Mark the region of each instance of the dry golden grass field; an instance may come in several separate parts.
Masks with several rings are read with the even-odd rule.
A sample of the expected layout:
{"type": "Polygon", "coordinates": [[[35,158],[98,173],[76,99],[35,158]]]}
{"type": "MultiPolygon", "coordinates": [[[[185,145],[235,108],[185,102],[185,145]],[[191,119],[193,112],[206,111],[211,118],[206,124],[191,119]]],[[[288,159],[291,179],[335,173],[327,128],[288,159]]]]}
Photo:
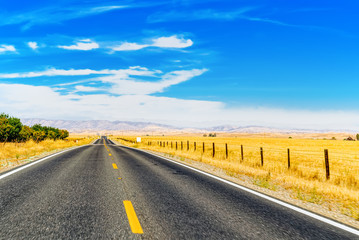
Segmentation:
{"type": "Polygon", "coordinates": [[[20,165],[32,160],[31,158],[36,156],[45,154],[50,153],[54,151],[58,151],[66,148],[88,144],[95,139],[92,137],[88,137],[78,136],[74,135],[64,140],[45,140],[38,143],[31,140],[27,142],[21,143],[0,143],[0,170],[7,169],[15,166],[20,165]]]}
{"type": "Polygon", "coordinates": [[[359,141],[328,140],[296,139],[283,138],[217,137],[166,136],[160,137],[142,136],[142,143],[133,143],[137,140],[134,136],[119,137],[110,138],[127,145],[165,153],[172,156],[191,159],[223,169],[230,176],[246,175],[252,177],[255,184],[275,191],[278,186],[283,187],[291,192],[292,197],[317,204],[325,204],[330,208],[339,208],[343,214],[350,216],[359,221],[359,141]],[[330,176],[327,180],[324,149],[328,149],[329,170],[330,176]],[[263,150],[263,167],[260,150],[261,146],[263,150]],[[288,167],[288,148],[290,157],[290,167],[288,167]],[[215,154],[213,158],[213,142],[215,146],[215,154]],[[243,146],[243,158],[242,160],[241,146],[243,146]],[[228,157],[225,149],[227,143],[228,157]]]}

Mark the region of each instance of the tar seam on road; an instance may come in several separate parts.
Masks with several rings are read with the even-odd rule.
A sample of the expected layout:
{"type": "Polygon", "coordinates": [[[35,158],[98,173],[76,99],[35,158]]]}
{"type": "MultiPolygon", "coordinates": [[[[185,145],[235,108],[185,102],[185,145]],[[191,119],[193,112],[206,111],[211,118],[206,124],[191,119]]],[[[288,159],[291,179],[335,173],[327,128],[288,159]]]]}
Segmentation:
{"type": "Polygon", "coordinates": [[[129,222],[132,232],[138,234],[143,234],[143,231],[141,226],[134,209],[132,204],[131,201],[126,200],[124,201],[123,201],[125,208],[126,212],[129,222]]]}
{"type": "Polygon", "coordinates": [[[72,150],[86,146],[90,146],[88,145],[83,145],[78,147],[65,150],[62,151],[51,155],[40,159],[26,165],[18,168],[2,175],[0,176],[0,180],[15,173],[27,168],[41,162],[58,155],[68,151],[72,150]]]}
{"type": "Polygon", "coordinates": [[[114,169],[118,169],[117,165],[114,163],[112,163],[112,165],[114,169]]]}
{"type": "Polygon", "coordinates": [[[295,206],[277,199],[266,195],[261,193],[245,187],[219,177],[203,171],[195,168],[175,161],[159,155],[140,149],[124,146],[127,148],[143,152],[160,158],[184,167],[212,178],[230,185],[247,192],[275,203],[303,214],[310,217],[341,229],[356,235],[359,236],[359,230],[358,230],[346,225],[327,218],[295,206]]]}

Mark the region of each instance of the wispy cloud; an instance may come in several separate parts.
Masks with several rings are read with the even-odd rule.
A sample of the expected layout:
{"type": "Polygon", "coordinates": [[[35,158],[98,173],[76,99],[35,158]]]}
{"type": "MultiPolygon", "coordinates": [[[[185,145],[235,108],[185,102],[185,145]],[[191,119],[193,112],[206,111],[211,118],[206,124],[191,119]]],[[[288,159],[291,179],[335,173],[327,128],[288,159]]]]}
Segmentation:
{"type": "Polygon", "coordinates": [[[270,19],[266,18],[254,17],[245,16],[241,16],[240,18],[246,20],[256,22],[261,22],[273,24],[282,26],[293,27],[312,27],[310,26],[306,26],[300,25],[290,24],[280,21],[270,19]]]}
{"type": "Polygon", "coordinates": [[[51,68],[49,69],[44,71],[36,72],[16,73],[10,73],[0,74],[0,78],[5,79],[27,78],[39,77],[50,76],[82,76],[94,74],[109,74],[110,70],[103,70],[99,71],[88,69],[73,69],[67,70],[51,68]]]}
{"type": "Polygon", "coordinates": [[[173,21],[182,21],[205,20],[227,20],[227,21],[236,19],[243,16],[246,13],[253,11],[256,7],[244,7],[233,11],[221,12],[211,9],[207,9],[191,11],[176,11],[162,12],[158,12],[148,17],[148,22],[153,23],[173,21]]]}
{"type": "Polygon", "coordinates": [[[79,40],[75,45],[65,46],[58,46],[58,48],[60,48],[70,50],[82,50],[86,51],[95,49],[99,48],[99,44],[95,42],[90,39],[82,39],[84,40],[79,40]]]}
{"type": "MultiPolygon", "coordinates": [[[[98,82],[102,84],[106,83],[109,87],[101,89],[109,93],[121,95],[145,95],[162,92],[169,87],[189,80],[204,73],[208,69],[197,69],[173,71],[165,74],[158,70],[150,70],[146,68],[138,66],[134,66],[127,69],[110,70],[110,69],[97,70],[87,69],[74,69],[66,70],[54,68],[39,72],[16,73],[4,74],[0,74],[0,78],[6,79],[27,78],[41,77],[62,76],[80,76],[103,75],[89,80],[87,81],[98,82]],[[141,79],[141,77],[149,77],[154,78],[149,81],[141,79]]],[[[75,85],[76,91],[91,92],[99,89],[89,86],[84,85],[85,81],[78,81],[71,84],[59,84],[54,86],[67,87],[65,86],[75,85]]]]}
{"type": "Polygon", "coordinates": [[[147,47],[151,45],[146,44],[142,44],[132,43],[125,42],[120,45],[111,47],[112,50],[115,51],[130,51],[139,50],[147,47]]]}
{"type": "Polygon", "coordinates": [[[100,6],[88,7],[80,6],[76,7],[58,6],[53,6],[22,13],[14,14],[6,13],[0,14],[2,16],[0,19],[0,26],[8,25],[21,24],[23,30],[29,29],[33,26],[37,25],[52,24],[58,24],[68,20],[82,18],[88,16],[96,15],[111,11],[127,8],[131,6],[123,5],[111,5],[109,6],[100,6]]]}
{"type": "Polygon", "coordinates": [[[9,45],[4,44],[0,45],[0,53],[11,52],[16,52],[16,48],[12,45],[9,45]]]}
{"type": "Polygon", "coordinates": [[[250,15],[254,15],[254,11],[258,9],[258,7],[244,7],[233,11],[227,11],[221,12],[216,10],[210,9],[192,11],[180,12],[182,11],[159,12],[149,16],[147,20],[150,23],[154,23],[176,21],[184,21],[205,20],[209,20],[230,21],[238,19],[249,21],[257,22],[261,22],[283,26],[292,27],[301,27],[316,28],[312,26],[307,26],[291,24],[281,21],[262,17],[252,16],[250,15]]]}
{"type": "Polygon", "coordinates": [[[151,39],[148,44],[131,43],[125,42],[119,45],[110,47],[113,51],[131,51],[138,50],[149,47],[168,48],[185,48],[189,47],[193,45],[193,41],[190,39],[185,39],[176,35],[172,35],[174,36],[166,37],[162,37],[151,39]]]}
{"type": "Polygon", "coordinates": [[[38,42],[28,42],[27,44],[31,49],[35,50],[39,48],[38,44],[36,43],[38,42]]]}
{"type": "Polygon", "coordinates": [[[45,77],[60,76],[78,76],[101,75],[138,75],[138,76],[142,75],[151,76],[157,73],[159,73],[162,71],[151,71],[146,68],[143,68],[135,66],[128,69],[111,70],[109,69],[98,70],[86,69],[68,69],[70,70],[51,68],[44,71],[35,72],[15,73],[10,73],[0,74],[0,78],[5,79],[25,78],[42,77],[47,76],[45,77]]]}
{"type": "Polygon", "coordinates": [[[137,80],[129,78],[129,76],[120,75],[116,75],[107,77],[101,77],[98,79],[104,82],[108,82],[113,84],[110,90],[111,93],[122,95],[146,95],[163,92],[166,88],[182,83],[202,74],[208,70],[206,69],[193,69],[191,70],[187,70],[175,71],[165,74],[161,76],[159,81],[149,81],[137,80]]]}

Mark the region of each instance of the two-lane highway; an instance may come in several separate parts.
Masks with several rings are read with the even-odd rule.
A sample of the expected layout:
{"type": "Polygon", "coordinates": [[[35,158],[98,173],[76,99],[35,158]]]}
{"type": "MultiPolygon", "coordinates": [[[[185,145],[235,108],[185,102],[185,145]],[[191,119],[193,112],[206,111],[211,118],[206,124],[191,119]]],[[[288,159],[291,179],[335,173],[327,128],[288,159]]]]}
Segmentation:
{"type": "Polygon", "coordinates": [[[95,144],[64,153],[0,180],[0,221],[1,225],[0,239],[36,239],[41,237],[55,239],[102,238],[126,238],[133,235],[129,227],[125,211],[122,203],[125,197],[124,189],[118,182],[118,173],[113,169],[110,157],[103,144],[95,144]]]}
{"type": "Polygon", "coordinates": [[[95,239],[135,239],[139,238],[160,239],[359,239],[355,233],[346,231],[257,196],[211,177],[159,157],[133,149],[115,145],[105,138],[101,138],[93,144],[75,149],[52,157],[46,160],[2,178],[0,174],[0,239],[35,239],[39,238],[64,239],[90,238],[95,239]]]}

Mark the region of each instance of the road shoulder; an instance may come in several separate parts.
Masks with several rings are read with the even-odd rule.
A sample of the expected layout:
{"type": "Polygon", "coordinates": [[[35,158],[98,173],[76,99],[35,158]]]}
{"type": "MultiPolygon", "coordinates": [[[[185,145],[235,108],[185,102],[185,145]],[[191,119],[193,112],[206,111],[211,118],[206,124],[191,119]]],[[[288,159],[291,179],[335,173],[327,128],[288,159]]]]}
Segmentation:
{"type": "MultiPolygon", "coordinates": [[[[325,206],[313,203],[303,201],[292,197],[292,192],[280,186],[276,186],[275,191],[268,188],[261,187],[255,184],[253,178],[248,176],[239,174],[230,176],[222,169],[212,166],[211,165],[193,160],[175,156],[159,152],[148,150],[143,149],[139,149],[139,150],[172,160],[177,162],[221,178],[239,185],[256,191],[290,204],[294,205],[309,211],[320,215],[330,219],[347,225],[355,228],[359,230],[359,221],[358,221],[343,214],[338,210],[331,209],[333,210],[331,211],[325,206]]],[[[126,146],[114,140],[112,140],[117,145],[131,148],[133,147],[126,146]]]]}

